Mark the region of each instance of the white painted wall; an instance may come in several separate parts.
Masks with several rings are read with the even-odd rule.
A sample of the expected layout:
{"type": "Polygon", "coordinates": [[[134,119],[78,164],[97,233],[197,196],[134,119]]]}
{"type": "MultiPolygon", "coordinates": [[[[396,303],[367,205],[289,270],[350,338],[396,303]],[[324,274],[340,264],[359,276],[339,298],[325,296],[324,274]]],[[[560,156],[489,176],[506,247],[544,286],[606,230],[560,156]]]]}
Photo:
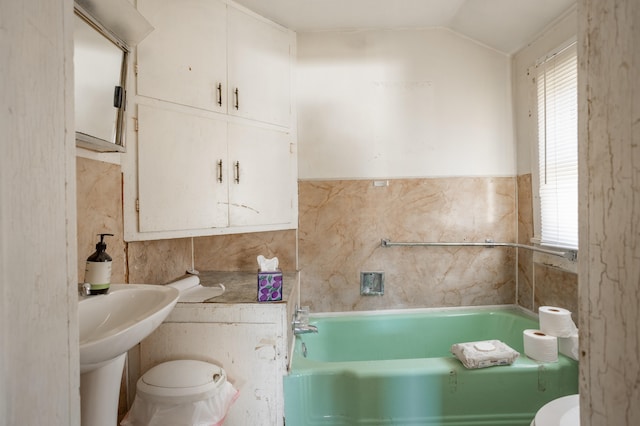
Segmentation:
{"type": "Polygon", "coordinates": [[[73,23],[73,2],[69,0],[35,0],[27,2],[0,1],[0,128],[2,133],[0,165],[0,425],[79,425],[79,370],[76,275],[75,150],[73,107],[73,23]]]}
{"type": "Polygon", "coordinates": [[[515,175],[515,166],[509,57],[448,30],[438,28],[419,30],[392,30],[302,33],[298,35],[297,93],[298,99],[299,179],[374,178],[515,175]]]}
{"type": "Polygon", "coordinates": [[[514,117],[517,152],[517,175],[531,173],[535,166],[537,145],[537,124],[535,116],[529,116],[531,106],[535,105],[536,99],[535,87],[533,81],[536,61],[577,35],[577,14],[575,6],[557,20],[538,37],[515,54],[512,59],[514,107],[514,117]]]}

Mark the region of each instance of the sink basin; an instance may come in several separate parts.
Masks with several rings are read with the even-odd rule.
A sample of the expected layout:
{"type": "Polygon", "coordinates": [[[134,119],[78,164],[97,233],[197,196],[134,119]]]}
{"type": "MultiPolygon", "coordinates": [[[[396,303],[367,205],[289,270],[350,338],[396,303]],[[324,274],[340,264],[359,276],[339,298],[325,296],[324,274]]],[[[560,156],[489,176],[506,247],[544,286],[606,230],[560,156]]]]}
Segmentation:
{"type": "Polygon", "coordinates": [[[171,287],[158,285],[136,284],[111,284],[108,294],[82,297],[79,302],[79,335],[81,374],[94,369],[126,352],[141,341],[157,328],[172,310],[178,299],[179,291],[171,287]]]}
{"type": "Polygon", "coordinates": [[[179,292],[174,287],[142,284],[111,284],[108,294],[81,297],[78,304],[79,318],[81,421],[82,426],[112,426],[117,424],[118,402],[122,375],[127,352],[155,330],[169,314],[178,300],[179,292]]]}

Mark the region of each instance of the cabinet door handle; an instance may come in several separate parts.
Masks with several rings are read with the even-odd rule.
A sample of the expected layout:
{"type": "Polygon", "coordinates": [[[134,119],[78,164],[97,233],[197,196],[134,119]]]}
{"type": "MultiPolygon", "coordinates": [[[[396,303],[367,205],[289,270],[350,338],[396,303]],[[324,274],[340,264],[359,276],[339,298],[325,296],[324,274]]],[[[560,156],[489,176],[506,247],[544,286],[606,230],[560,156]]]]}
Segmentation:
{"type": "Polygon", "coordinates": [[[235,104],[234,106],[236,110],[239,110],[239,90],[237,87],[234,92],[235,94],[235,104]]]}
{"type": "Polygon", "coordinates": [[[240,182],[240,165],[239,161],[236,161],[234,164],[234,176],[235,174],[234,180],[236,184],[239,184],[240,182]]]}
{"type": "Polygon", "coordinates": [[[218,100],[217,98],[217,103],[221,108],[222,104],[222,87],[221,83],[218,83],[217,90],[218,100]]]}
{"type": "Polygon", "coordinates": [[[222,171],[223,167],[223,163],[221,159],[217,161],[217,181],[220,183],[224,182],[223,181],[223,175],[222,171]]]}

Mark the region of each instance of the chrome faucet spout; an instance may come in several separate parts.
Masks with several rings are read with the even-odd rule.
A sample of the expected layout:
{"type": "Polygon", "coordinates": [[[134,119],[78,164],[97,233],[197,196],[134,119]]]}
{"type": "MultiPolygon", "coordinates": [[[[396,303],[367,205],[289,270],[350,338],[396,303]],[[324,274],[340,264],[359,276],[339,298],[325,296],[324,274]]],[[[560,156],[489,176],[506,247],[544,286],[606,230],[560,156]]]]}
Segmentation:
{"type": "Polygon", "coordinates": [[[87,283],[79,283],[78,286],[78,291],[80,296],[87,296],[91,295],[91,284],[87,283]]]}
{"type": "Polygon", "coordinates": [[[318,329],[316,326],[309,324],[294,324],[294,329],[293,327],[294,335],[307,334],[314,333],[318,333],[318,329]]]}
{"type": "Polygon", "coordinates": [[[296,305],[292,320],[292,329],[295,335],[314,333],[318,333],[317,327],[309,324],[309,307],[299,307],[296,305]]]}

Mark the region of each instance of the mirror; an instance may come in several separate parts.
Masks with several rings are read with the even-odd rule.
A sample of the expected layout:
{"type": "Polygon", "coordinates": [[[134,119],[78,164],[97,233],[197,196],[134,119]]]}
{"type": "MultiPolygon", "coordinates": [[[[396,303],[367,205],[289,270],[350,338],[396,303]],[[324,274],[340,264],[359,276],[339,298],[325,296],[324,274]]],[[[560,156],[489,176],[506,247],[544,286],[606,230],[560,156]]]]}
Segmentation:
{"type": "Polygon", "coordinates": [[[76,13],[74,17],[74,57],[76,146],[102,152],[124,152],[123,124],[124,120],[126,76],[128,48],[76,6],[76,13]]]}

